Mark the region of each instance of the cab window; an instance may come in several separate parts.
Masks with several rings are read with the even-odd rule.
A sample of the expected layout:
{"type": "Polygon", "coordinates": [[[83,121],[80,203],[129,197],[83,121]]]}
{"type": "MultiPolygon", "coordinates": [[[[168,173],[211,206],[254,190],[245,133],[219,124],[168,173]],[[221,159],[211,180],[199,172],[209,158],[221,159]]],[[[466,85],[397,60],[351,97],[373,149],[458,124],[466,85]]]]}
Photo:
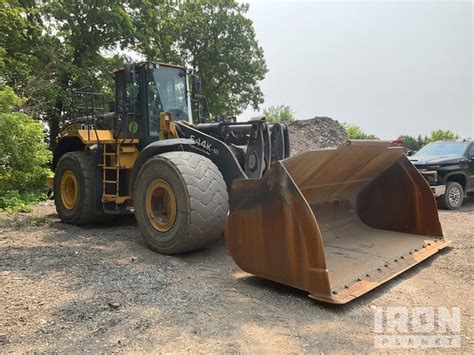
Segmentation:
{"type": "Polygon", "coordinates": [[[161,112],[173,112],[175,120],[188,119],[188,115],[186,85],[186,72],[180,68],[174,68],[162,66],[156,69],[147,70],[147,107],[149,135],[154,136],[159,135],[159,118],[161,112]]]}

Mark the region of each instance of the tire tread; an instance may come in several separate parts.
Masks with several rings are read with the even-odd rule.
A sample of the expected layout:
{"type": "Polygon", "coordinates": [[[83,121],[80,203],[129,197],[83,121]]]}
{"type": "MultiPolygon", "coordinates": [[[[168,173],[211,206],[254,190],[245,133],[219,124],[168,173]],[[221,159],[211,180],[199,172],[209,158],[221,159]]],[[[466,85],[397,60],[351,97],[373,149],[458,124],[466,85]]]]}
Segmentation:
{"type": "Polygon", "coordinates": [[[175,254],[188,252],[202,248],[208,245],[222,236],[224,229],[224,225],[229,207],[228,202],[228,195],[225,183],[222,175],[215,164],[209,159],[205,157],[191,152],[176,151],[161,154],[150,159],[166,160],[168,164],[172,165],[178,173],[187,193],[187,198],[189,202],[188,219],[188,224],[183,235],[179,238],[179,242],[163,251],[152,242],[149,243],[151,247],[159,252],[167,254],[175,254]]]}
{"type": "Polygon", "coordinates": [[[203,247],[218,239],[222,234],[224,230],[224,224],[228,210],[228,196],[223,177],[216,165],[206,157],[193,153],[192,152],[169,152],[162,155],[171,161],[181,173],[186,183],[190,200],[191,212],[190,223],[187,234],[179,248],[183,252],[198,249],[203,247]]]}

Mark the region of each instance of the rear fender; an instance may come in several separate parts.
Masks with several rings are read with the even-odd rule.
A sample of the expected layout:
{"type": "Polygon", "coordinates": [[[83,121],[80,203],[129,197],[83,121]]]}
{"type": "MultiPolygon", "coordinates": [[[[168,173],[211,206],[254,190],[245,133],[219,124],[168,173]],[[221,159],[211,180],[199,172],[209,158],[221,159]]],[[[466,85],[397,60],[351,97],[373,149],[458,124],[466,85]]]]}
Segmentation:
{"type": "Polygon", "coordinates": [[[134,188],[135,180],[137,176],[140,169],[147,160],[154,156],[167,152],[179,150],[184,146],[194,144],[193,139],[179,138],[169,139],[156,141],[151,143],[144,148],[140,153],[133,166],[131,175],[130,180],[129,188],[130,196],[133,196],[133,192],[134,188]]]}
{"type": "Polygon", "coordinates": [[[52,170],[54,171],[61,157],[66,153],[76,151],[83,151],[85,148],[85,144],[77,137],[65,137],[60,139],[56,146],[54,150],[53,157],[52,170]]]}

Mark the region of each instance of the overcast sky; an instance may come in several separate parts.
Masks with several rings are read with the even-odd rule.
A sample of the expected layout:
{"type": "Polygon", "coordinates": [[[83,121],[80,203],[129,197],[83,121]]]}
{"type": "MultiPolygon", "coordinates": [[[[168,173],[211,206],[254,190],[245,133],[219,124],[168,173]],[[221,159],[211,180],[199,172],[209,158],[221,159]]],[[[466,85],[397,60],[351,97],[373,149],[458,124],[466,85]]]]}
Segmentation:
{"type": "MultiPolygon", "coordinates": [[[[259,43],[263,47],[269,71],[261,86],[266,99],[263,108],[272,105],[286,104],[292,107],[298,119],[324,115],[361,126],[365,131],[386,139],[394,138],[402,134],[428,134],[435,129],[451,129],[463,137],[474,137],[473,94],[473,6],[470,1],[456,2],[423,1],[419,2],[356,1],[338,2],[298,1],[262,1],[250,0],[250,9],[248,15],[253,21],[259,43]]],[[[242,117],[249,118],[257,114],[247,110],[242,117]]]]}

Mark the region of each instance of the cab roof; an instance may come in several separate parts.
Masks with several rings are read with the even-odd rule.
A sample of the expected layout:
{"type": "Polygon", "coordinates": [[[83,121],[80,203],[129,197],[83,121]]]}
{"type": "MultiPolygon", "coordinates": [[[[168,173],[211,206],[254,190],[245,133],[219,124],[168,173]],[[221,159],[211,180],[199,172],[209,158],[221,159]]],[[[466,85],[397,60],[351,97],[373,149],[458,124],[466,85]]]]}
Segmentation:
{"type": "MultiPolygon", "coordinates": [[[[148,65],[158,67],[160,66],[169,67],[180,69],[187,69],[183,66],[167,63],[159,62],[143,61],[145,62],[132,63],[137,67],[142,67],[148,65]]],[[[112,73],[116,73],[124,70],[124,66],[120,66],[113,68],[112,73]]]]}

